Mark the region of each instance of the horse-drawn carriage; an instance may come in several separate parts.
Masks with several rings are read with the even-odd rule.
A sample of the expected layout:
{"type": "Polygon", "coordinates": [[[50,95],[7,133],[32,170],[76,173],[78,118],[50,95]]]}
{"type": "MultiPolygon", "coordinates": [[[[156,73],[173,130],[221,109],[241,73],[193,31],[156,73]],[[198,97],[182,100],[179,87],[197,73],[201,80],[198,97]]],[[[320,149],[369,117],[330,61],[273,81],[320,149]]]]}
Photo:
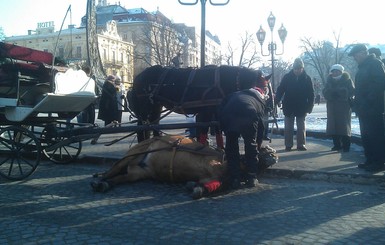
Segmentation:
{"type": "Polygon", "coordinates": [[[83,141],[93,138],[101,134],[108,134],[130,132],[129,136],[137,132],[139,141],[143,140],[149,136],[141,132],[156,131],[167,129],[198,128],[218,125],[213,116],[218,106],[227,95],[240,89],[251,87],[250,81],[265,79],[261,72],[239,67],[221,66],[212,66],[199,69],[193,68],[176,69],[168,67],[154,66],[147,69],[137,76],[134,81],[134,86],[129,96],[131,108],[138,121],[138,126],[105,127],[101,128],[91,124],[74,123],[70,120],[96,100],[95,89],[95,81],[80,70],[76,71],[68,68],[53,65],[53,55],[49,53],[0,42],[0,175],[11,180],[20,180],[27,177],[33,173],[40,161],[41,156],[45,156],[53,162],[62,163],[67,163],[77,158],[81,151],[83,141]],[[194,123],[170,124],[159,125],[162,115],[166,115],[172,112],[183,114],[199,114],[201,120],[194,123]],[[161,108],[166,108],[167,112],[162,113],[161,108]]]}
{"type": "Polygon", "coordinates": [[[0,42],[0,175],[11,180],[23,179],[33,173],[39,163],[42,151],[53,162],[66,162],[77,157],[81,150],[81,138],[70,138],[72,129],[78,125],[71,123],[68,119],[75,116],[96,100],[95,82],[82,71],[75,71],[66,67],[50,65],[54,62],[51,53],[31,49],[15,45],[0,42]]]}

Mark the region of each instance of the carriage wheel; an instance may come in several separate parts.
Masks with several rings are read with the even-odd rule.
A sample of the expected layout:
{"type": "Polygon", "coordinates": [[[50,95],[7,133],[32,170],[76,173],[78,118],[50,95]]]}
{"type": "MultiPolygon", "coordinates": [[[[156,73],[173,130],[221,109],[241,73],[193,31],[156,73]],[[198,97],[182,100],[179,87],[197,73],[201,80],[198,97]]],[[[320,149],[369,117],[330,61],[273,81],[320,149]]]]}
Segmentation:
{"type": "Polygon", "coordinates": [[[54,125],[49,125],[44,128],[41,134],[41,140],[43,147],[43,152],[46,157],[51,161],[55,163],[62,164],[66,164],[75,161],[79,155],[81,151],[82,147],[82,141],[72,141],[65,145],[58,146],[58,147],[52,150],[48,150],[47,147],[62,142],[69,138],[62,136],[57,136],[57,130],[65,130],[66,124],[56,124],[54,125]]]}
{"type": "Polygon", "coordinates": [[[0,131],[0,175],[10,180],[20,180],[25,178],[32,174],[36,169],[40,161],[40,154],[41,148],[40,143],[36,136],[30,131],[28,129],[16,126],[9,126],[11,127],[2,128],[0,131]]]}

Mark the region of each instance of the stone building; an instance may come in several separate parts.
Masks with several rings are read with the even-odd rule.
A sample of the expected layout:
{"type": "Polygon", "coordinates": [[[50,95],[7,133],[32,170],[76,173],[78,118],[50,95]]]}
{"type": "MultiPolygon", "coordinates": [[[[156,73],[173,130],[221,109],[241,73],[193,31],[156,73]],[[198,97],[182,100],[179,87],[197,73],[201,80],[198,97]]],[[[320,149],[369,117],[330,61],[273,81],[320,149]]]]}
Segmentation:
{"type": "MultiPolygon", "coordinates": [[[[147,67],[154,65],[172,66],[171,59],[181,52],[181,67],[199,67],[201,58],[200,33],[195,27],[190,27],[180,23],[174,23],[159,11],[149,12],[142,8],[127,9],[117,4],[110,5],[104,0],[99,0],[96,8],[99,52],[106,74],[116,74],[121,76],[126,85],[132,84],[133,78],[147,67]]],[[[81,20],[80,28],[71,25],[66,29],[62,30],[59,38],[53,22],[38,23],[37,29],[28,31],[28,35],[20,36],[6,37],[5,42],[54,53],[58,57],[73,63],[81,63],[87,61],[86,20],[86,15],[81,20]]],[[[221,45],[218,37],[206,30],[205,45],[205,65],[221,65],[221,45]]]]}
{"type": "MultiPolygon", "coordinates": [[[[103,0],[100,0],[96,8],[98,28],[102,28],[108,20],[115,20],[117,24],[118,32],[124,41],[132,42],[135,46],[134,51],[134,77],[147,67],[158,64],[165,66],[171,65],[171,60],[177,53],[181,53],[182,67],[198,67],[200,64],[200,32],[194,27],[190,27],[180,23],[174,23],[158,10],[154,12],[149,12],[142,8],[126,9],[118,4],[110,5],[103,0]]],[[[207,65],[221,65],[221,44],[218,37],[213,35],[208,31],[206,31],[205,54],[205,60],[207,65]]],[[[82,18],[82,26],[86,26],[85,17],[82,18]]]]}

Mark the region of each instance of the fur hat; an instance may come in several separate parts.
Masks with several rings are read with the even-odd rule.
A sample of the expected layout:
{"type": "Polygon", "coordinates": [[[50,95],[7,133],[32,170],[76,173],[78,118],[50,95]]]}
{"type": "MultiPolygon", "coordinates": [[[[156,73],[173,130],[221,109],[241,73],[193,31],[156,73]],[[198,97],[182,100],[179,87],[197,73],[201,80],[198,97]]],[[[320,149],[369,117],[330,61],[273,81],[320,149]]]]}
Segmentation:
{"type": "Polygon", "coordinates": [[[304,63],[301,58],[296,58],[294,61],[293,65],[293,69],[304,68],[304,63]]]}
{"type": "Polygon", "coordinates": [[[365,44],[356,44],[350,51],[348,55],[348,56],[352,56],[359,52],[363,51],[367,51],[368,50],[365,44]]]}
{"type": "Polygon", "coordinates": [[[331,72],[334,70],[338,70],[342,72],[344,71],[344,67],[342,65],[338,64],[335,64],[331,66],[330,71],[331,72]]]}

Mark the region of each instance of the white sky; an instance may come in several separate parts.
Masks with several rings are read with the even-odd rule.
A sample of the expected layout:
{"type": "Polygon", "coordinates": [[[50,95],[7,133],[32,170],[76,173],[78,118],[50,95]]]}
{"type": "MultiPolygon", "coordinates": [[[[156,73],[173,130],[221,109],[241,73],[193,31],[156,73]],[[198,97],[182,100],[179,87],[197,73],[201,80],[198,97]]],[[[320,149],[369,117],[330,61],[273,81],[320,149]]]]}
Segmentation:
{"type": "MultiPolygon", "coordinates": [[[[284,59],[293,59],[300,54],[300,38],[307,37],[316,40],[329,40],[334,42],[333,32],[340,33],[340,39],[343,45],[358,42],[368,43],[372,45],[385,44],[384,10],[378,0],[352,1],[327,0],[321,1],[297,0],[230,0],[228,5],[222,6],[212,6],[208,0],[206,6],[206,30],[219,37],[224,47],[230,40],[234,46],[240,43],[240,38],[245,32],[256,33],[261,25],[267,32],[266,42],[270,42],[270,30],[266,22],[271,10],[276,17],[276,25],[274,31],[274,39],[277,43],[279,51],[281,47],[277,31],[283,22],[288,34],[285,44],[285,50],[284,59]]],[[[0,25],[3,29],[6,36],[19,35],[25,35],[29,29],[35,30],[38,22],[54,21],[56,30],[59,30],[67,9],[71,4],[72,12],[72,23],[79,27],[81,17],[85,15],[87,0],[0,0],[0,25]]],[[[201,0],[197,0],[198,5],[186,6],[179,4],[178,0],[120,0],[122,6],[128,8],[142,7],[148,11],[154,11],[159,7],[160,11],[175,22],[182,23],[200,28],[201,18],[201,0]]],[[[67,27],[70,23],[69,16],[63,27],[67,27]]],[[[186,2],[195,2],[196,0],[180,0],[186,2]]],[[[227,0],[210,0],[214,2],[222,2],[227,0]]],[[[109,0],[111,4],[119,1],[109,0]]]]}

